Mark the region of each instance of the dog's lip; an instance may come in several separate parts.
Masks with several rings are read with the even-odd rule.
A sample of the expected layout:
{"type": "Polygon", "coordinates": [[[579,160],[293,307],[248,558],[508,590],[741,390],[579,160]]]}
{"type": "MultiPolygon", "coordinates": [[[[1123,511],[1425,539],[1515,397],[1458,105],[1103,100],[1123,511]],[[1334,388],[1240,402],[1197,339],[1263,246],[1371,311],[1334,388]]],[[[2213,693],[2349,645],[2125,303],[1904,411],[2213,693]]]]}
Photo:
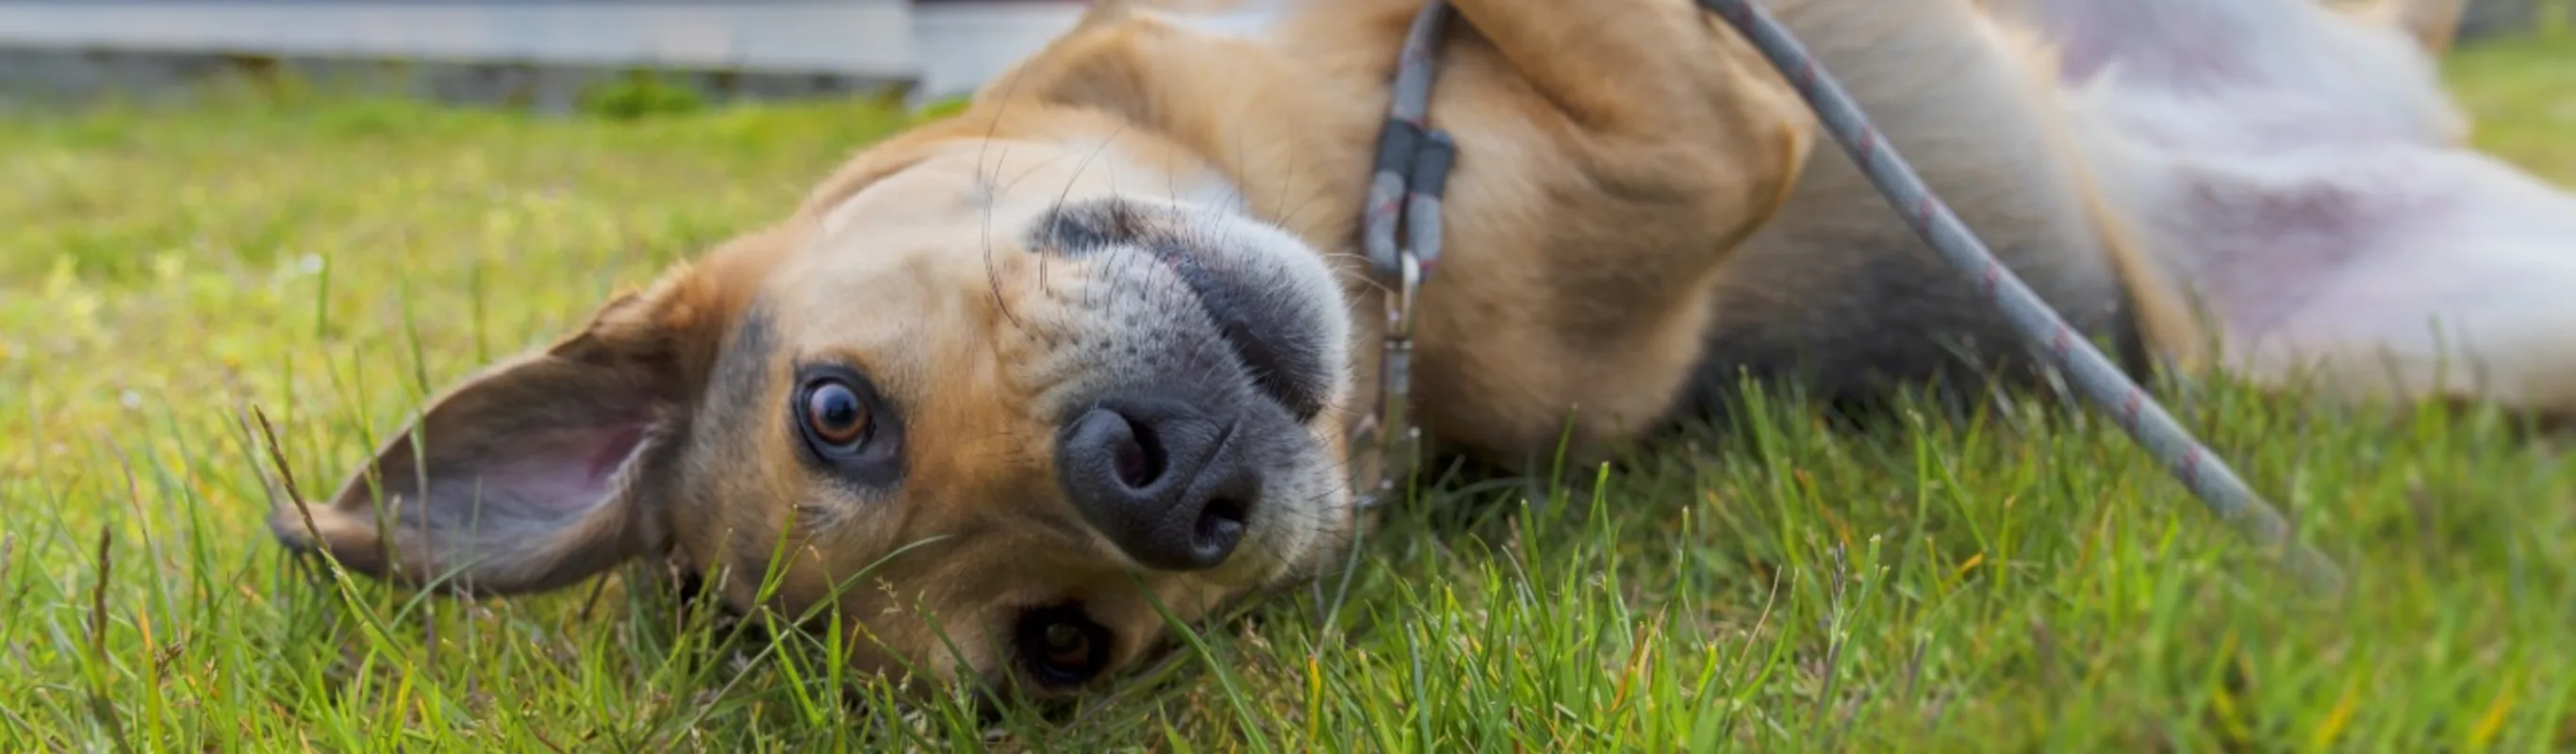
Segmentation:
{"type": "Polygon", "coordinates": [[[1258,391],[1288,410],[1302,424],[1320,414],[1326,397],[1301,383],[1291,371],[1296,368],[1290,355],[1298,339],[1317,337],[1322,328],[1296,320],[1294,308],[1261,301],[1264,294],[1235,276],[1210,268],[1185,250],[1157,248],[1152,255],[1174,272],[1213,323],[1218,337],[1227,344],[1258,391]]]}

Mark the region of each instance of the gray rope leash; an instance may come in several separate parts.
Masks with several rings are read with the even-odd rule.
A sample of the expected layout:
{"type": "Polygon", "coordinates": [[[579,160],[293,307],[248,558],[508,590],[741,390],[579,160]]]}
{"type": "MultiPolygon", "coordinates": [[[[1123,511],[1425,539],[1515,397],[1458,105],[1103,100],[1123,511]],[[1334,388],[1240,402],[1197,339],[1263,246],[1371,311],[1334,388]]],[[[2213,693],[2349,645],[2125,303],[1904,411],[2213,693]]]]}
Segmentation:
{"type": "Polygon", "coordinates": [[[2026,341],[2039,348],[2054,368],[2068,375],[2082,394],[2103,411],[2223,520],[2267,547],[2282,547],[2292,570],[2327,592],[2341,591],[2341,571],[2322,553],[2292,538],[2286,520],[2218,457],[2179,423],[2008,270],[1923,183],[1884,140],[1839,85],[1786,30],[1750,0],[1697,0],[1698,4],[1729,22],[1789,79],[1837,141],[1920,236],[1956,270],[1977,282],[2026,341]]]}
{"type": "MultiPolygon", "coordinates": [[[[2325,592],[2340,592],[2344,578],[2328,556],[2292,538],[2287,521],[2221,460],[2004,267],[1886,143],[1848,95],[1778,23],[1749,0],[1695,0],[1703,8],[1728,21],[1792,82],[1829,132],[1905,220],[1952,268],[1978,283],[2024,339],[2204,503],[2218,517],[2263,546],[2280,548],[2293,572],[2325,592]]],[[[1445,135],[1425,125],[1435,41],[1449,8],[1442,0],[1431,0],[1417,18],[1400,56],[1389,121],[1381,135],[1375,178],[1364,217],[1363,244],[1377,272],[1401,283],[1390,303],[1390,331],[1385,406],[1393,406],[1409,394],[1410,307],[1416,289],[1438,255],[1438,199],[1455,149],[1445,135]],[[1411,244],[1396,244],[1399,219],[1411,233],[1411,244]]],[[[1400,422],[1370,423],[1396,440],[1406,455],[1389,466],[1409,471],[1419,444],[1418,428],[1400,422]]],[[[1391,473],[1369,500],[1374,503],[1397,483],[1391,473]]],[[[1400,418],[1403,408],[1380,408],[1400,418]]]]}

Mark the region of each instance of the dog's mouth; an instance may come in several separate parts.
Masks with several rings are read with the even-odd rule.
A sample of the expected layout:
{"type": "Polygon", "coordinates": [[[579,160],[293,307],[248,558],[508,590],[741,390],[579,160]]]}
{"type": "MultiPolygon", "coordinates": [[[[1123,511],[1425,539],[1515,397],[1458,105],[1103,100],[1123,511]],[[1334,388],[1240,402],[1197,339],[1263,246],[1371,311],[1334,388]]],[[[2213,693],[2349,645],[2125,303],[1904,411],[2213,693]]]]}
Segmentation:
{"type": "Polygon", "coordinates": [[[1206,255],[1160,245],[1149,252],[1170,269],[1193,296],[1215,328],[1216,335],[1230,348],[1246,377],[1261,394],[1283,407],[1302,424],[1320,415],[1329,399],[1332,366],[1322,361],[1328,329],[1311,314],[1312,302],[1300,301],[1293,286],[1256,284],[1240,271],[1241,264],[1225,264],[1206,255]]]}

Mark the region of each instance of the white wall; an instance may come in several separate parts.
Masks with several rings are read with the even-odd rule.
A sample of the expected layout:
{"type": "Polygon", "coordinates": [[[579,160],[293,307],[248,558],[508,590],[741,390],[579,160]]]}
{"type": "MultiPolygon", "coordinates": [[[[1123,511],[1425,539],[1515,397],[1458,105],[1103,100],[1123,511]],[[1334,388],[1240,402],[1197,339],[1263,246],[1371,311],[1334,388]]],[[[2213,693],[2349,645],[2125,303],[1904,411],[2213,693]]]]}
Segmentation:
{"type": "Polygon", "coordinates": [[[530,0],[114,0],[0,0],[0,66],[0,83],[49,85],[81,91],[115,90],[124,79],[148,88],[203,66],[187,59],[237,55],[304,61],[391,60],[473,65],[525,65],[538,70],[663,66],[796,75],[827,74],[853,80],[912,85],[915,103],[968,94],[1072,25],[1088,3],[1083,0],[653,0],[649,2],[541,2],[530,0]],[[115,66],[82,53],[92,50],[116,53],[115,66]]]}
{"type": "Polygon", "coordinates": [[[592,66],[671,65],[824,72],[873,78],[906,79],[919,74],[911,5],[903,0],[712,0],[631,3],[488,0],[336,0],[298,3],[159,0],[0,3],[0,45],[24,48],[96,48],[130,52],[227,53],[285,56],[397,58],[446,62],[499,61],[592,66]]]}
{"type": "Polygon", "coordinates": [[[920,51],[920,74],[914,99],[924,101],[969,94],[1010,64],[1037,51],[1047,40],[1069,28],[1086,6],[1077,0],[967,0],[922,2],[913,6],[916,49],[920,51]]]}

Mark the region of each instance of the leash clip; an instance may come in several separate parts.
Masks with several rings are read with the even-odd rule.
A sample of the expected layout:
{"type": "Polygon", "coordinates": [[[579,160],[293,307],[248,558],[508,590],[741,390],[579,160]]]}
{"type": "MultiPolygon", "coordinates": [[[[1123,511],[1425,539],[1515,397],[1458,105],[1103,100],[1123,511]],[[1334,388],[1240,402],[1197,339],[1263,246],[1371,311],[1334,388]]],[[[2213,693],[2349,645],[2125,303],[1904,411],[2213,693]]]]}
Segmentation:
{"type": "Polygon", "coordinates": [[[1419,257],[1407,246],[1398,257],[1399,280],[1386,297],[1387,330],[1382,340],[1378,415],[1374,421],[1383,461],[1376,487],[1365,496],[1361,507],[1373,507],[1396,495],[1399,486],[1408,480],[1420,463],[1421,429],[1410,414],[1410,395],[1414,302],[1422,278],[1419,257]]]}

